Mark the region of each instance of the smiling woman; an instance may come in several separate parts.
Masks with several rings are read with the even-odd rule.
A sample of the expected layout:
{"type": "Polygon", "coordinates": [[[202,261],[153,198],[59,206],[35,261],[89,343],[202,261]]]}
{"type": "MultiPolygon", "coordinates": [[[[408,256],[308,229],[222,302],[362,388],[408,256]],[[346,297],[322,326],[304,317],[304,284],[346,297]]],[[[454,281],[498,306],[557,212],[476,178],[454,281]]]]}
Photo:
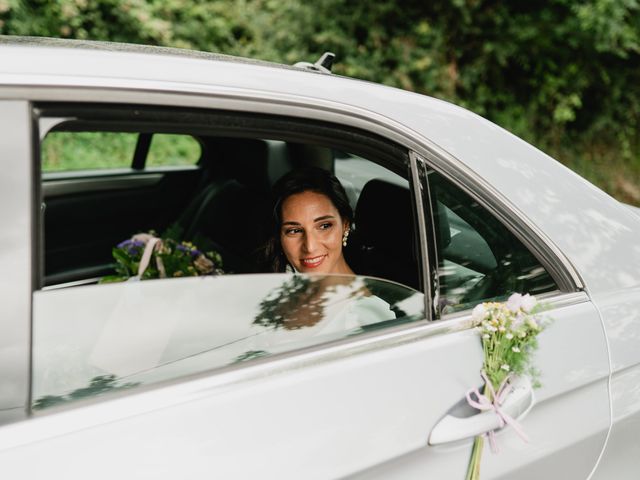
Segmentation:
{"type": "Polygon", "coordinates": [[[289,267],[300,273],[320,273],[355,274],[344,258],[343,249],[347,242],[353,217],[353,213],[345,190],[337,178],[328,171],[318,168],[309,168],[293,171],[281,178],[274,187],[275,202],[273,213],[273,232],[267,248],[268,261],[274,272],[283,272],[289,267]]]}

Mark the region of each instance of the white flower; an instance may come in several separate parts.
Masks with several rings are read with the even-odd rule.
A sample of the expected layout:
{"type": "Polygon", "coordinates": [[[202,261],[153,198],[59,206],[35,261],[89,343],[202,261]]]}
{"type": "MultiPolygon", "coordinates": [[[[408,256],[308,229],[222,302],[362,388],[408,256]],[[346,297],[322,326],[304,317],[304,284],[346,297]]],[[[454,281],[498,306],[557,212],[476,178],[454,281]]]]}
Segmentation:
{"type": "Polygon", "coordinates": [[[513,348],[512,346],[512,351],[516,353],[520,353],[521,351],[518,347],[514,346],[513,348]]]}
{"type": "Polygon", "coordinates": [[[537,330],[539,327],[534,318],[532,317],[527,317],[526,322],[530,327],[537,330]]]}
{"type": "Polygon", "coordinates": [[[537,300],[532,296],[528,294],[527,294],[522,297],[521,302],[521,307],[524,312],[528,313],[536,306],[537,302],[537,300]]]}
{"type": "Polygon", "coordinates": [[[473,309],[472,314],[472,320],[479,322],[483,319],[486,312],[486,308],[485,308],[484,304],[479,304],[473,309]]]}
{"type": "Polygon", "coordinates": [[[507,364],[502,364],[500,368],[506,371],[509,371],[510,369],[509,365],[507,364]]]}
{"type": "Polygon", "coordinates": [[[509,340],[513,339],[514,338],[512,333],[510,332],[506,334],[505,337],[509,340]]]}
{"type": "Polygon", "coordinates": [[[515,328],[513,329],[520,327],[524,321],[525,317],[521,312],[518,312],[514,319],[512,323],[512,328],[515,328]]]}
{"type": "Polygon", "coordinates": [[[513,293],[509,298],[506,303],[506,307],[512,312],[516,312],[521,309],[522,303],[522,295],[518,293],[513,293]]]}
{"type": "Polygon", "coordinates": [[[482,335],[482,338],[485,339],[489,339],[490,337],[490,335],[485,333],[486,334],[482,335]]]}

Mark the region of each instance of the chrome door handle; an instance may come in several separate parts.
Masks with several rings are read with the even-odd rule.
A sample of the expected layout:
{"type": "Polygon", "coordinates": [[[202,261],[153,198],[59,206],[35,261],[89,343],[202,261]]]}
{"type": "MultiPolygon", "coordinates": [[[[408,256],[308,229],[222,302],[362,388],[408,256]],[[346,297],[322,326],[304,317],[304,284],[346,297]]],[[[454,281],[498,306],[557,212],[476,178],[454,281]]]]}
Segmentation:
{"type": "MultiPolygon", "coordinates": [[[[490,431],[501,429],[501,424],[498,415],[493,411],[486,411],[467,417],[457,417],[449,413],[437,423],[431,432],[428,443],[432,445],[438,445],[480,435],[490,431]]],[[[504,413],[517,420],[523,418],[533,406],[535,402],[532,385],[528,377],[524,376],[518,378],[508,386],[509,392],[500,408],[504,413]]]]}

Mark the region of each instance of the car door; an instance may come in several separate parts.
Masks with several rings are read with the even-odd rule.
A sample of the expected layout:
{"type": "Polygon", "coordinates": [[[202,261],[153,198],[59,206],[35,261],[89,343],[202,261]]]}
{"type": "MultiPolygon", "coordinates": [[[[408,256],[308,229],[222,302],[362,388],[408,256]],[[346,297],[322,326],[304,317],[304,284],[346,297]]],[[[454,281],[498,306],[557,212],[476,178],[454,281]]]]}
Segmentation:
{"type": "MultiPolygon", "coordinates": [[[[33,362],[30,419],[0,429],[0,454],[4,467],[19,479],[53,473],[71,478],[91,475],[103,478],[130,473],[138,477],[168,478],[212,474],[234,479],[257,475],[297,478],[306,470],[312,478],[338,477],[356,472],[424,445],[429,426],[444,409],[459,398],[472,361],[456,361],[451,369],[433,371],[417,382],[425,365],[443,364],[455,351],[460,358],[477,357],[480,351],[474,334],[464,332],[444,340],[438,337],[441,327],[427,325],[423,294],[403,286],[402,302],[413,297],[415,305],[405,305],[395,311],[416,311],[407,324],[374,323],[350,336],[350,330],[337,330],[340,335],[316,346],[296,343],[287,351],[265,358],[237,355],[232,366],[212,370],[214,364],[160,379],[165,383],[147,386],[137,377],[114,386],[115,378],[92,371],[83,377],[83,365],[91,359],[93,369],[107,366],[122,377],[135,361],[136,371],[154,376],[157,370],[143,367],[167,348],[151,349],[162,335],[172,336],[187,320],[209,326],[218,318],[221,332],[233,331],[234,321],[244,318],[237,310],[273,299],[258,287],[261,277],[271,282],[279,277],[231,275],[209,281],[183,279],[36,290],[33,295],[33,362]],[[116,394],[102,402],[92,396],[111,390],[116,394]],[[106,450],[114,460],[96,469],[106,450]],[[442,389],[441,399],[431,399],[434,384],[442,389]]],[[[202,340],[199,329],[187,341],[179,334],[178,347],[202,340]]],[[[192,363],[194,356],[183,354],[179,359],[192,363]]],[[[161,364],[170,370],[174,364],[171,358],[161,364]]]]}
{"type": "MultiPolygon", "coordinates": [[[[483,478],[539,478],[562,471],[564,477],[580,479],[588,477],[595,468],[604,447],[610,424],[608,389],[609,366],[605,336],[598,311],[584,292],[568,292],[568,284],[549,292],[550,276],[539,269],[531,252],[483,206],[491,203],[489,194],[483,199],[477,185],[460,183],[465,176],[453,170],[437,172],[422,159],[424,188],[430,192],[430,203],[433,207],[434,229],[432,239],[437,251],[440,322],[447,323],[469,318],[469,307],[481,300],[503,300],[512,291],[548,291],[539,295],[549,308],[547,314],[553,323],[540,335],[540,348],[535,357],[535,366],[541,373],[541,386],[535,393],[535,402],[530,412],[519,422],[530,439],[526,444],[509,428],[497,435],[501,453],[493,455],[486,446],[481,470],[483,478]]],[[[387,478],[398,473],[404,478],[419,478],[432,468],[438,475],[446,473],[442,478],[461,478],[454,468],[468,460],[469,441],[452,441],[418,451],[356,476],[354,478],[387,478]]],[[[430,157],[436,163],[437,159],[431,152],[430,157]]],[[[511,222],[517,221],[512,211],[511,222]]]]}

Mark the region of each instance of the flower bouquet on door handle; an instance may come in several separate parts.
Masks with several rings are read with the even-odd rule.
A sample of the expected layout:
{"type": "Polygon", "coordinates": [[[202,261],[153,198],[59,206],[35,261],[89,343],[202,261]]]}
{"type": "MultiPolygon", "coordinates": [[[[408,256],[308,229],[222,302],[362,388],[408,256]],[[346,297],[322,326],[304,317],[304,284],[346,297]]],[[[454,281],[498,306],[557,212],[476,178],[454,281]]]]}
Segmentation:
{"type": "MultiPolygon", "coordinates": [[[[501,408],[511,391],[511,385],[520,376],[528,376],[534,381],[533,387],[539,386],[535,383],[537,373],[531,363],[532,354],[537,347],[537,337],[547,324],[547,320],[539,317],[543,307],[533,296],[515,293],[505,302],[486,302],[475,307],[472,314],[472,320],[480,331],[484,357],[481,376],[485,383],[482,393],[476,387],[467,393],[467,401],[473,407],[482,411],[493,411],[498,418],[500,428],[510,426],[524,441],[529,441],[519,423],[501,408]]],[[[493,452],[498,453],[494,431],[475,437],[466,480],[480,480],[480,467],[485,440],[487,439],[493,452]]]]}

